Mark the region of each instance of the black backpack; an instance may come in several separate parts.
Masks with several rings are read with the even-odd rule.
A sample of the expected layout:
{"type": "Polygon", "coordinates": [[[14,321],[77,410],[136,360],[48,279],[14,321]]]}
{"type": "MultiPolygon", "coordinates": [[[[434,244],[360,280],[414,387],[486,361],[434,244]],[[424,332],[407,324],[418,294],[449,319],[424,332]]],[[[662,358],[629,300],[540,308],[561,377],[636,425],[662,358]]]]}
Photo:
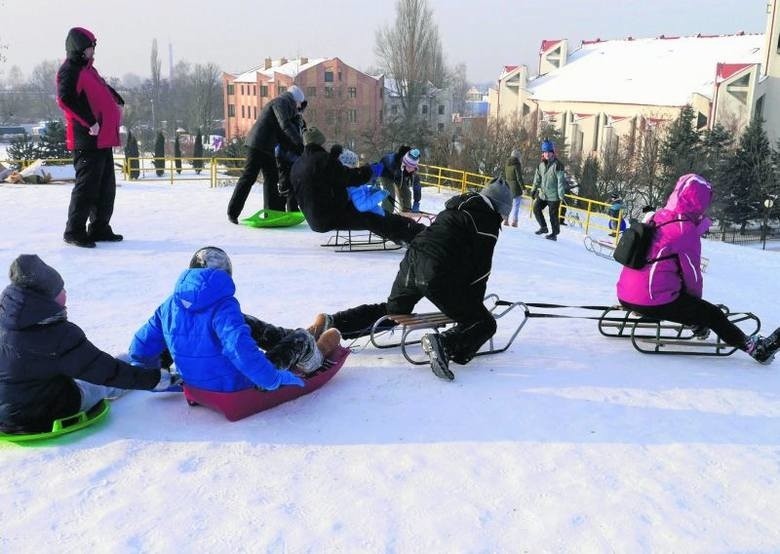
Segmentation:
{"type": "MultiPolygon", "coordinates": [[[[624,231],[617,245],[613,254],[613,258],[624,266],[635,269],[640,269],[651,262],[657,261],[674,257],[674,255],[664,256],[652,259],[647,259],[648,253],[657,227],[653,220],[647,223],[637,222],[632,223],[628,229],[624,231]]],[[[672,221],[661,224],[665,225],[672,222],[672,221]]]]}

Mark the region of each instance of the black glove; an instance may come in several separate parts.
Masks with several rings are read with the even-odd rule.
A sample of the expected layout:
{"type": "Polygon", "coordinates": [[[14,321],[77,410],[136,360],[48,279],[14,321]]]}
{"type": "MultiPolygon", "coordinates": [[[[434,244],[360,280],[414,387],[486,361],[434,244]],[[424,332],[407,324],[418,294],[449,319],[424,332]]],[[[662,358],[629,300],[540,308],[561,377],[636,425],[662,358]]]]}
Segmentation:
{"type": "Polygon", "coordinates": [[[335,144],[331,147],[330,152],[330,156],[334,158],[337,158],[342,154],[343,150],[343,146],[339,144],[335,144]]]}

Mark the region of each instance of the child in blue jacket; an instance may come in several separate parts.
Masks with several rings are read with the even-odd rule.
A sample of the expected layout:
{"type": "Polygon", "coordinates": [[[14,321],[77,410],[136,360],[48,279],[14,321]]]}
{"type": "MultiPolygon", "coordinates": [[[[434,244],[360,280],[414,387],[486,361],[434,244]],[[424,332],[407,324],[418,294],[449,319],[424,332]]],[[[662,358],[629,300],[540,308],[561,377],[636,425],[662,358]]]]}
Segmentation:
{"type": "MultiPolygon", "coordinates": [[[[254,388],[274,390],[284,385],[304,386],[304,381],[294,373],[284,368],[295,367],[305,373],[313,371],[322,365],[324,354],[306,330],[288,330],[266,324],[252,317],[243,315],[235,295],[235,285],[232,279],[232,267],[226,253],[217,247],[207,247],[196,252],[190,265],[178,278],[173,294],[161,304],[150,319],[136,334],[130,347],[129,354],[134,362],[143,365],[158,365],[161,354],[167,349],[184,381],[187,385],[214,392],[231,392],[254,388]],[[265,347],[267,351],[263,352],[258,345],[265,347]]],[[[335,347],[341,337],[337,335],[335,347]]]]}

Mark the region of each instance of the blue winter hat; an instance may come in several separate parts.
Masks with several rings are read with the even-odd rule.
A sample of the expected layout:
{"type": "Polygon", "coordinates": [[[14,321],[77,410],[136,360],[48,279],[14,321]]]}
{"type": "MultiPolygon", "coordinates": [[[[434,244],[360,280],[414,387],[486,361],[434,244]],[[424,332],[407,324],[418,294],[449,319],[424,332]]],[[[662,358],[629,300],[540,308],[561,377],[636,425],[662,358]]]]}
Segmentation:
{"type": "Polygon", "coordinates": [[[547,139],[545,139],[541,144],[541,151],[542,153],[547,152],[553,152],[555,151],[553,142],[547,139]]]}

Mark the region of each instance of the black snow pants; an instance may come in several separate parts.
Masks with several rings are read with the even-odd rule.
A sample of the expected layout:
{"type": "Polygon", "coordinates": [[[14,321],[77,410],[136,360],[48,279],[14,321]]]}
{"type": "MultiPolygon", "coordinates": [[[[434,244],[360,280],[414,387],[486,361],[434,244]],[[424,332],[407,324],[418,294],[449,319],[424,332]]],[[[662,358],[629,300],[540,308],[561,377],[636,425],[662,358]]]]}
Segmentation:
{"type": "Polygon", "coordinates": [[[94,150],[74,150],[74,166],[76,173],[75,183],[71,195],[65,233],[77,236],[83,236],[87,233],[86,225],[89,218],[91,230],[99,233],[108,227],[113,213],[116,190],[116,184],[113,161],[112,148],[105,148],[94,150]]]}

